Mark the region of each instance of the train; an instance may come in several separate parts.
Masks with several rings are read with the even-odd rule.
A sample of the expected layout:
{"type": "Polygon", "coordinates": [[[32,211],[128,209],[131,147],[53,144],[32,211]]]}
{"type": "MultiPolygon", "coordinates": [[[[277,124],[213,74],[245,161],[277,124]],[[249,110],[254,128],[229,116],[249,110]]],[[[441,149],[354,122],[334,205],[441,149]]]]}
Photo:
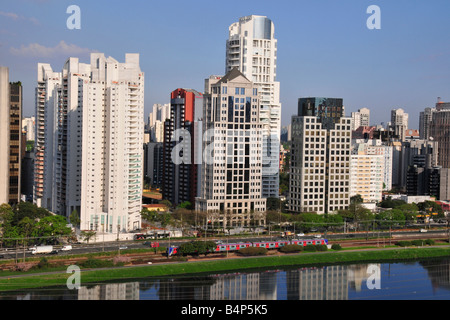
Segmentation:
{"type": "MultiPolygon", "coordinates": [[[[257,247],[269,249],[278,249],[287,245],[298,245],[302,246],[313,245],[328,245],[328,240],[320,238],[321,239],[304,239],[296,240],[298,239],[288,240],[265,241],[253,242],[225,243],[220,242],[216,243],[216,247],[213,252],[217,253],[224,252],[231,252],[238,251],[241,249],[249,247],[257,247]]],[[[172,246],[167,249],[167,255],[169,256],[177,254],[179,246],[172,246]]]]}

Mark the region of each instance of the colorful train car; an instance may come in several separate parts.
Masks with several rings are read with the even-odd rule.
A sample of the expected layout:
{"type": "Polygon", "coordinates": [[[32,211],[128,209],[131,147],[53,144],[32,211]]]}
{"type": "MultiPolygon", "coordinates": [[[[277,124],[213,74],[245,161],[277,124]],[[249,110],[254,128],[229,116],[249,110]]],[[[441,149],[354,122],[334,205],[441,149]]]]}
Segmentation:
{"type": "MultiPolygon", "coordinates": [[[[278,249],[283,247],[287,245],[293,244],[302,246],[313,245],[327,245],[329,240],[320,238],[321,239],[312,239],[290,240],[262,241],[256,242],[229,243],[217,243],[216,247],[214,252],[218,253],[223,252],[231,252],[238,251],[241,249],[249,247],[256,247],[270,249],[278,249]]],[[[168,256],[177,254],[178,250],[178,246],[172,246],[167,249],[168,256]]]]}

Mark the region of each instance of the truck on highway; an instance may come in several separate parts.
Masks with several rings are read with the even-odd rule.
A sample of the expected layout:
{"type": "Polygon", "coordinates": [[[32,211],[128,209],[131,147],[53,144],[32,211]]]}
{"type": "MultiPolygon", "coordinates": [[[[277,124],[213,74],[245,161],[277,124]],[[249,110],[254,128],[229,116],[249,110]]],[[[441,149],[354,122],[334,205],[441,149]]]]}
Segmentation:
{"type": "Polygon", "coordinates": [[[37,246],[33,248],[32,248],[31,252],[33,255],[38,254],[44,254],[51,253],[53,250],[53,246],[49,245],[47,246],[37,246]]]}

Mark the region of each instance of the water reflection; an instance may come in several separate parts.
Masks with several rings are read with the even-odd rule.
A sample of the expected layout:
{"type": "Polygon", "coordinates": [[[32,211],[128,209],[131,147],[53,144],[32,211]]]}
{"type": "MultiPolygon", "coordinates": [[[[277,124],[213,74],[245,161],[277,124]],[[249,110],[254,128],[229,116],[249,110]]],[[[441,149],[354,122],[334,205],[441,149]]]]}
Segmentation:
{"type": "Polygon", "coordinates": [[[310,268],[289,268],[259,272],[248,272],[210,275],[198,277],[150,278],[132,282],[92,284],[88,286],[83,286],[78,290],[69,290],[65,288],[58,288],[31,290],[20,292],[0,293],[0,299],[35,300],[220,300],[340,300],[367,299],[450,299],[450,259],[408,263],[341,265],[310,268]],[[378,282],[379,290],[370,287],[378,282]],[[374,271],[379,270],[378,274],[374,271]]]}

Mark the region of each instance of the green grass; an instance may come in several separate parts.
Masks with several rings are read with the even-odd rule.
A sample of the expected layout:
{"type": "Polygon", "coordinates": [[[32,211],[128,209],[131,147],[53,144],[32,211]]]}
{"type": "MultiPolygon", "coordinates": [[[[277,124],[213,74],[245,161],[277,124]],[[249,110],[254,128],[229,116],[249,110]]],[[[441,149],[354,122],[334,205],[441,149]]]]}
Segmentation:
{"type": "MultiPolygon", "coordinates": [[[[174,263],[162,265],[155,264],[137,267],[120,267],[114,268],[82,271],[81,278],[81,285],[90,284],[117,279],[124,280],[152,277],[174,276],[192,274],[230,272],[240,270],[252,270],[276,268],[292,266],[311,266],[341,264],[378,262],[380,263],[450,256],[450,247],[444,248],[402,248],[361,251],[333,251],[295,254],[291,255],[256,257],[237,259],[229,259],[183,263],[174,263]]],[[[43,275],[25,275],[18,277],[0,278],[0,291],[15,290],[60,285],[65,286],[70,274],[63,272],[56,273],[47,273],[43,275]]]]}

